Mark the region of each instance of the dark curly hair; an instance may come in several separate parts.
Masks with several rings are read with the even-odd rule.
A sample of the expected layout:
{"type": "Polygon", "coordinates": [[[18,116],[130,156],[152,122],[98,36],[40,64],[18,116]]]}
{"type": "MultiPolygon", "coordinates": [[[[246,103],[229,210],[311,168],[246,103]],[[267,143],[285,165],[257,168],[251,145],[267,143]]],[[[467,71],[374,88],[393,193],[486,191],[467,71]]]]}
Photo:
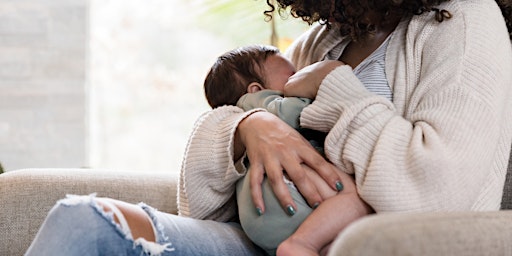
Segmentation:
{"type": "MultiPolygon", "coordinates": [[[[380,25],[386,22],[386,17],[390,14],[403,15],[408,14],[419,15],[426,12],[434,11],[439,22],[452,17],[449,11],[436,8],[439,4],[450,0],[360,0],[356,1],[352,0],[267,0],[267,4],[271,9],[264,12],[267,17],[271,19],[273,13],[276,8],[273,3],[277,1],[278,9],[279,14],[283,14],[286,8],[290,7],[290,12],[293,17],[299,18],[311,24],[317,21],[330,27],[328,21],[333,20],[340,24],[340,32],[345,36],[351,36],[354,40],[358,40],[370,35],[375,31],[375,26],[380,25]],[[381,24],[371,24],[365,15],[370,10],[380,15],[381,24]]],[[[512,40],[512,0],[496,0],[503,14],[511,38],[512,40]]]]}
{"type": "Polygon", "coordinates": [[[262,66],[265,60],[270,56],[276,55],[280,53],[279,49],[275,47],[264,45],[248,45],[229,51],[218,57],[205,78],[204,85],[205,96],[210,106],[214,108],[225,105],[235,105],[240,97],[247,92],[247,86],[254,81],[263,85],[266,84],[262,66]]]}

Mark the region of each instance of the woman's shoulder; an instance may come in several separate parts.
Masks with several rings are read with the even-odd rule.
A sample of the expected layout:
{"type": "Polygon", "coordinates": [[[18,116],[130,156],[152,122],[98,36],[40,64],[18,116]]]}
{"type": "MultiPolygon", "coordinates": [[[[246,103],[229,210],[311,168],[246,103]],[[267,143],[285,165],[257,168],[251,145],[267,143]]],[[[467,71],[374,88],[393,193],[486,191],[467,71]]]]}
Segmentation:
{"type": "Polygon", "coordinates": [[[453,12],[452,18],[461,18],[465,20],[465,24],[469,25],[473,24],[486,23],[504,23],[504,19],[499,6],[498,5],[495,0],[452,0],[444,3],[440,6],[440,10],[444,9],[448,11],[453,12]]]}
{"type": "Polygon", "coordinates": [[[496,1],[497,0],[449,0],[451,1],[446,1],[439,6],[440,8],[438,9],[454,8],[459,9],[465,11],[470,11],[478,13],[482,13],[482,14],[490,10],[492,10],[492,8],[497,8],[497,11],[499,11],[499,7],[496,1]]]}
{"type": "Polygon", "coordinates": [[[340,34],[339,30],[336,26],[332,26],[328,29],[326,25],[316,24],[309,29],[294,41],[286,51],[284,55],[295,65],[297,69],[300,69],[315,62],[320,61],[327,53],[331,49],[343,39],[340,34]]]}
{"type": "Polygon", "coordinates": [[[431,15],[436,22],[436,16],[442,16],[442,11],[444,10],[449,12],[449,16],[443,19],[443,22],[438,22],[440,28],[442,28],[462,31],[467,33],[474,32],[475,29],[479,30],[487,28],[487,31],[492,31],[492,29],[507,31],[504,19],[500,9],[495,0],[453,0],[442,3],[438,9],[441,11],[433,10],[431,15]],[[453,21],[451,23],[458,23],[464,27],[449,26],[450,21],[453,21]],[[448,24],[444,28],[443,23],[448,24]]]}
{"type": "Polygon", "coordinates": [[[472,44],[480,44],[484,41],[503,42],[506,44],[510,42],[506,25],[500,9],[494,0],[452,0],[442,3],[437,9],[420,15],[414,15],[409,21],[405,29],[409,38],[414,38],[413,42],[434,46],[448,46],[445,44],[457,44],[465,48],[472,44]]]}

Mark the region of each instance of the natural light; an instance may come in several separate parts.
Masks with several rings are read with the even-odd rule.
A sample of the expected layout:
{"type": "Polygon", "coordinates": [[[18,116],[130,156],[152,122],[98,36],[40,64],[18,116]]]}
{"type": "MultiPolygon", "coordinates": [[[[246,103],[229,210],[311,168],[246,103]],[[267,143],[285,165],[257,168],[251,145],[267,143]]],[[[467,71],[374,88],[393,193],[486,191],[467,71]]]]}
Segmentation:
{"type": "Polygon", "coordinates": [[[202,113],[210,109],[203,95],[203,80],[209,68],[217,56],[235,47],[250,44],[269,44],[273,25],[279,39],[278,44],[282,49],[307,28],[306,24],[290,17],[284,20],[276,16],[274,23],[265,21],[263,11],[268,9],[265,0],[198,0],[194,1],[172,0],[90,0],[90,62],[88,87],[90,110],[90,142],[89,146],[91,167],[122,170],[178,171],[187,141],[195,121],[202,113]]]}

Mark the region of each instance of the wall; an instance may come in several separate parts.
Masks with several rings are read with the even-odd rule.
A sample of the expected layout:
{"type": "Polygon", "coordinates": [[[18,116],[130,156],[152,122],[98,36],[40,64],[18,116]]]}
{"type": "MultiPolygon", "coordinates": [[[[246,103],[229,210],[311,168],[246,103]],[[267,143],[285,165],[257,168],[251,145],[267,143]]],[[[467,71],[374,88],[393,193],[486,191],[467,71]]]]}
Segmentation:
{"type": "Polygon", "coordinates": [[[86,113],[87,105],[86,81],[88,8],[88,0],[1,0],[0,5],[0,161],[6,170],[35,167],[83,167],[87,161],[86,147],[87,127],[86,113]]]}

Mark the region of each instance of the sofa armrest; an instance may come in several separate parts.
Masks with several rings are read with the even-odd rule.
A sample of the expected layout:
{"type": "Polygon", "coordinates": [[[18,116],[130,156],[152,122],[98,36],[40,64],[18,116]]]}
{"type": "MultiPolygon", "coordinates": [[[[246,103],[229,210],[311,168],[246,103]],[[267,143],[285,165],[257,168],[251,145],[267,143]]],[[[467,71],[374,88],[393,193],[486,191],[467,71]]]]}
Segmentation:
{"type": "Polygon", "coordinates": [[[344,255],[391,255],[395,256],[406,255],[422,255],[426,256],[451,255],[509,255],[512,250],[512,244],[509,240],[512,236],[512,211],[497,211],[493,212],[474,212],[440,213],[402,214],[382,214],[372,215],[355,222],[342,231],[333,243],[330,251],[329,256],[344,255]]]}
{"type": "Polygon", "coordinates": [[[85,195],[97,192],[97,197],[108,197],[132,203],[143,202],[164,212],[176,213],[177,174],[160,172],[117,172],[103,170],[83,169],[25,169],[5,173],[0,176],[0,255],[23,255],[30,244],[49,211],[58,200],[63,198],[68,194],[74,194],[85,195]]]}

